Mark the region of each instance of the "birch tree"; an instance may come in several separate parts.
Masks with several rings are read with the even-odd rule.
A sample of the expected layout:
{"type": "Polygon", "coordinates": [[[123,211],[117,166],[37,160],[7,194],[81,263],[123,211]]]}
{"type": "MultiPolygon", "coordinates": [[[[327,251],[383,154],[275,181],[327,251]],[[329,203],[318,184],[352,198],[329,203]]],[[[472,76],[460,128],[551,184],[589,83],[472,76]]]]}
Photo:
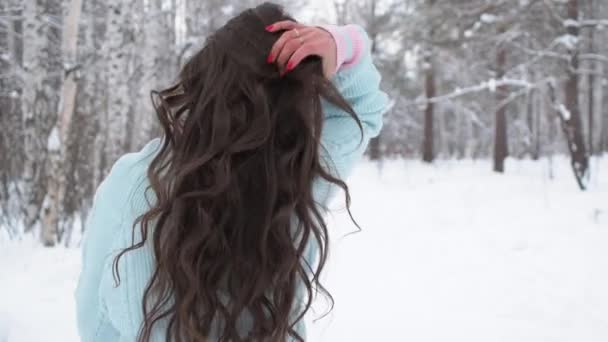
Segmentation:
{"type": "Polygon", "coordinates": [[[33,224],[37,221],[44,191],[39,185],[42,178],[42,167],[45,153],[43,139],[40,135],[39,123],[42,116],[47,114],[49,105],[47,92],[43,84],[46,73],[43,64],[42,46],[47,45],[47,35],[43,34],[43,22],[42,17],[43,9],[38,1],[26,1],[23,5],[23,57],[22,62],[24,86],[22,90],[21,101],[23,144],[23,155],[24,159],[23,172],[21,181],[22,185],[21,193],[23,194],[22,209],[24,224],[26,231],[33,228],[33,224]]]}
{"type": "Polygon", "coordinates": [[[110,166],[124,153],[127,141],[126,130],[131,102],[128,85],[129,72],[127,63],[129,58],[128,49],[130,24],[129,0],[111,0],[106,3],[108,7],[106,27],[107,31],[102,53],[107,62],[107,106],[108,110],[107,125],[107,140],[105,144],[105,155],[106,161],[104,169],[104,173],[108,172],[110,166]]]}
{"type": "Polygon", "coordinates": [[[64,21],[62,36],[62,44],[64,76],[61,89],[57,120],[49,138],[47,145],[49,153],[49,175],[47,183],[47,196],[44,202],[41,239],[45,246],[53,246],[62,230],[59,226],[61,212],[65,194],[66,184],[65,170],[67,166],[67,149],[66,145],[75,105],[75,98],[77,90],[77,82],[76,78],[79,67],[77,60],[77,45],[79,22],[82,4],[82,0],[70,0],[67,17],[64,21]]]}

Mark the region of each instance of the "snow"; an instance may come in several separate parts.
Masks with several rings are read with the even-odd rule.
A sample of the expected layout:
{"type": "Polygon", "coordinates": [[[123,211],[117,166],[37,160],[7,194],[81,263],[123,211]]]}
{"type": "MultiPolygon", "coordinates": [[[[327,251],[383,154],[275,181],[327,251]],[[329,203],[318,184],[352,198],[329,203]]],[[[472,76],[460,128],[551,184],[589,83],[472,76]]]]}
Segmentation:
{"type": "Polygon", "coordinates": [[[59,133],[57,127],[58,126],[54,126],[49,135],[47,142],[47,149],[50,151],[55,151],[59,150],[61,146],[61,142],[59,137],[59,133]]]}
{"type": "Polygon", "coordinates": [[[577,20],[571,19],[567,19],[563,21],[565,22],[563,23],[566,28],[573,27],[579,27],[580,25],[580,24],[577,20]]]}
{"type": "Polygon", "coordinates": [[[3,337],[9,342],[62,341],[79,341],[75,328],[75,316],[73,294],[76,284],[79,267],[80,252],[77,248],[69,249],[60,247],[51,249],[45,249],[28,238],[23,241],[17,242],[0,241],[0,310],[0,342],[4,342],[3,337]]]}
{"type": "Polygon", "coordinates": [[[573,35],[569,34],[565,34],[556,38],[555,41],[558,44],[560,44],[570,50],[574,50],[579,41],[579,38],[573,35]]]}
{"type": "Polygon", "coordinates": [[[496,22],[498,18],[496,17],[498,16],[491,14],[485,13],[480,16],[480,20],[484,23],[489,24],[496,22]]]}
{"type": "MultiPolygon", "coordinates": [[[[479,342],[494,341],[605,342],[608,338],[608,188],[608,157],[594,162],[589,192],[578,191],[567,158],[555,158],[551,164],[547,159],[536,162],[507,160],[507,174],[492,174],[490,161],[440,161],[431,166],[413,161],[385,161],[380,172],[375,164],[363,162],[350,180],[354,215],[364,231],[344,236],[355,229],[343,209],[329,217],[333,240],[325,281],[336,302],[333,312],[315,323],[309,323],[309,340],[314,342],[353,341],[479,342]]],[[[79,249],[44,249],[27,238],[19,242],[2,241],[0,236],[0,332],[4,328],[5,342],[55,341],[77,342],[73,297],[79,266],[79,249]]],[[[322,314],[324,306],[320,303],[310,320],[322,314]]]]}
{"type": "Polygon", "coordinates": [[[493,93],[496,92],[497,84],[496,80],[492,78],[487,83],[487,84],[489,91],[493,93]]]}
{"type": "Polygon", "coordinates": [[[558,107],[558,110],[563,119],[563,120],[567,121],[570,120],[571,116],[571,114],[564,104],[560,104],[558,107]]]}

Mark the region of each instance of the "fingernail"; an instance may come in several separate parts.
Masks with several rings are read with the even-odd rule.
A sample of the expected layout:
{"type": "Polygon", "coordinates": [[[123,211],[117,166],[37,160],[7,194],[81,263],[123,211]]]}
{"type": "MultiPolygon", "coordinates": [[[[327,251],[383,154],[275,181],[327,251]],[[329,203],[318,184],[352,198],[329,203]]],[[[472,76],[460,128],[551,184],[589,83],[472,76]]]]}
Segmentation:
{"type": "Polygon", "coordinates": [[[273,62],[274,61],[274,57],[271,53],[267,58],[267,63],[269,63],[269,64],[273,62]]]}
{"type": "Polygon", "coordinates": [[[266,31],[272,31],[273,27],[273,25],[269,25],[265,27],[266,31]]]}
{"type": "Polygon", "coordinates": [[[294,67],[294,63],[290,61],[287,66],[287,71],[291,71],[294,67]]]}

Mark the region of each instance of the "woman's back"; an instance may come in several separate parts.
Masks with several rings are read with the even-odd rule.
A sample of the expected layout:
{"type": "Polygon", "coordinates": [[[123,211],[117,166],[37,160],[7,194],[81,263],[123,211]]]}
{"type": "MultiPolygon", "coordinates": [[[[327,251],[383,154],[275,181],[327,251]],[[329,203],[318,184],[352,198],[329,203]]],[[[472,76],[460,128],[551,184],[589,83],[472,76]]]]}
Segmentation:
{"type": "MultiPolygon", "coordinates": [[[[297,91],[307,79],[305,68],[321,68],[310,63],[281,80],[270,79],[270,87],[290,87],[291,94],[269,89],[270,105],[247,100],[241,105],[239,94],[222,94],[230,100],[221,105],[211,95],[212,85],[202,86],[207,92],[185,99],[167,97],[172,104],[182,101],[192,108],[208,108],[201,118],[165,112],[165,136],[150,142],[139,152],[125,155],[117,162],[98,190],[88,222],[83,251],[83,268],[77,291],[79,332],[83,341],[162,341],[184,335],[187,341],[202,341],[206,334],[214,341],[223,335],[226,340],[297,338],[289,330],[294,322],[296,335],[305,336],[300,315],[308,306],[312,290],[326,256],[327,238],[321,210],[361,156],[369,140],[379,133],[388,98],[379,89],[380,76],[372,63],[367,36],[358,26],[327,27],[336,41],[339,71],[332,78],[333,86],[356,114],[361,126],[348,109],[331,99],[319,101],[322,127],[306,119],[308,105],[286,95],[301,95],[311,90],[297,91]],[[222,113],[230,113],[230,121],[222,132],[222,113]],[[258,122],[260,115],[269,115],[270,121],[258,122]],[[170,120],[185,121],[182,127],[170,120]],[[222,106],[231,106],[232,110],[222,110],[222,106]],[[267,112],[283,107],[274,114],[267,112]]],[[[183,81],[188,89],[194,89],[201,78],[183,81]]],[[[261,90],[255,86],[242,94],[256,93],[261,90]]],[[[234,58],[244,66],[251,60],[234,58]]],[[[247,82],[235,81],[239,86],[248,87],[247,82]]],[[[194,74],[191,69],[182,79],[194,74]]]]}

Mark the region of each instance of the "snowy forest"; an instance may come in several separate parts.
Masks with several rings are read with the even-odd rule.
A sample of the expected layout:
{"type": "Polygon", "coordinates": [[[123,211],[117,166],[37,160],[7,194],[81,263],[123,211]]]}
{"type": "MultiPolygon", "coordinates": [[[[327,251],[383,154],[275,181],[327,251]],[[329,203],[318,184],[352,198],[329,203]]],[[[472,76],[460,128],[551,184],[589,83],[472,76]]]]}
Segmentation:
{"type": "MultiPolygon", "coordinates": [[[[330,261],[328,285],[336,299],[335,314],[326,327],[311,329],[311,341],[517,341],[596,342],[608,340],[608,131],[608,0],[285,0],[280,2],[296,19],[309,24],[358,24],[365,28],[371,40],[371,51],[392,104],[380,136],[371,141],[365,157],[349,182],[353,195],[353,213],[363,228],[362,233],[331,241],[341,254],[330,261]]],[[[203,45],[207,36],[239,12],[262,2],[251,0],[0,0],[0,271],[0,342],[77,341],[72,295],[80,265],[80,243],[95,191],[119,156],[137,150],[160,133],[149,92],[172,86],[183,63],[203,45]]],[[[344,212],[328,219],[333,234],[353,227],[344,212]]]]}
{"type": "MultiPolygon", "coordinates": [[[[583,190],[589,177],[589,157],[608,151],[608,112],[603,109],[608,97],[608,3],[600,0],[470,0],[460,1],[370,0],[362,1],[334,1],[328,10],[305,13],[308,22],[358,23],[366,28],[372,40],[372,50],[383,76],[384,87],[394,102],[381,136],[370,144],[368,155],[373,160],[398,157],[421,159],[430,163],[439,158],[493,158],[493,171],[506,173],[505,157],[536,159],[555,154],[570,154],[574,177],[583,190]]],[[[257,2],[253,1],[125,0],[98,1],[66,0],[1,0],[0,5],[0,152],[0,223],[12,237],[40,228],[42,244],[49,246],[69,240],[75,217],[85,218],[95,189],[118,156],[137,149],[157,133],[149,92],[170,85],[184,60],[201,46],[207,34],[223,24],[230,17],[257,2]]],[[[297,16],[306,7],[304,2],[287,2],[286,7],[297,16]]]]}

